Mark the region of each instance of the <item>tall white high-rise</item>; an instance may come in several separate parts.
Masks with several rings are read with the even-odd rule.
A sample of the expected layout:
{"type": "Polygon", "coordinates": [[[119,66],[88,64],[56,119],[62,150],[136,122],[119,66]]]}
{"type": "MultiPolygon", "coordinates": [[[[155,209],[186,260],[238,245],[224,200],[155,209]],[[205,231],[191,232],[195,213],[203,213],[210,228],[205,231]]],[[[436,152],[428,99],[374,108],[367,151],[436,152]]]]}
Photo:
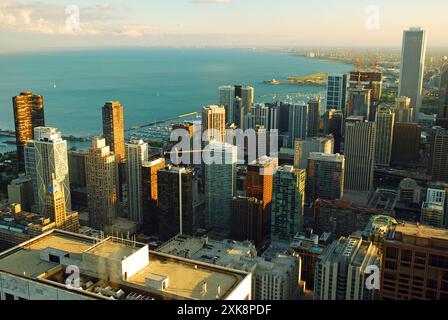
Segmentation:
{"type": "Polygon", "coordinates": [[[224,230],[230,230],[231,201],[236,192],[236,175],[237,153],[237,147],[229,144],[216,141],[212,141],[204,150],[204,170],[205,174],[204,179],[206,203],[208,215],[208,223],[209,227],[224,230]]]}
{"type": "Polygon", "coordinates": [[[423,81],[425,59],[426,51],[427,35],[426,31],[419,28],[413,28],[404,31],[402,48],[400,74],[400,82],[398,96],[405,96],[411,98],[411,104],[414,109],[415,107],[414,121],[418,120],[419,113],[422,101],[423,81]]]}
{"type": "Polygon", "coordinates": [[[32,177],[34,193],[34,201],[36,206],[36,210],[40,213],[44,213],[45,207],[45,200],[48,188],[52,186],[52,177],[53,173],[57,182],[61,184],[64,189],[66,212],[71,211],[71,201],[69,175],[68,157],[67,152],[67,141],[63,140],[61,132],[57,128],[43,127],[38,127],[34,129],[34,140],[29,141],[25,147],[25,166],[27,175],[32,177]]]}
{"type": "Polygon", "coordinates": [[[142,140],[133,140],[125,145],[127,164],[127,175],[128,197],[128,205],[129,219],[139,224],[143,224],[143,194],[142,171],[143,162],[148,161],[148,144],[143,142],[142,140]]]}

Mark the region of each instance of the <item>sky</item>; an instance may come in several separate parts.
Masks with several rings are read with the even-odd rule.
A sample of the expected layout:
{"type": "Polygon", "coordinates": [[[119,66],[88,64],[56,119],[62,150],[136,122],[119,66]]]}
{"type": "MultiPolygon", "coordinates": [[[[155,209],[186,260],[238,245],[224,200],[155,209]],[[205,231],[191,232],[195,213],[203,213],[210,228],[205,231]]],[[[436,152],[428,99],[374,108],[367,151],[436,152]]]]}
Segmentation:
{"type": "Polygon", "coordinates": [[[448,0],[241,0],[38,0],[0,0],[0,51],[72,47],[135,46],[293,46],[297,47],[316,46],[338,46],[397,47],[401,45],[402,31],[411,27],[419,26],[428,31],[428,45],[434,47],[448,47],[448,20],[446,16],[448,9],[448,0]]]}

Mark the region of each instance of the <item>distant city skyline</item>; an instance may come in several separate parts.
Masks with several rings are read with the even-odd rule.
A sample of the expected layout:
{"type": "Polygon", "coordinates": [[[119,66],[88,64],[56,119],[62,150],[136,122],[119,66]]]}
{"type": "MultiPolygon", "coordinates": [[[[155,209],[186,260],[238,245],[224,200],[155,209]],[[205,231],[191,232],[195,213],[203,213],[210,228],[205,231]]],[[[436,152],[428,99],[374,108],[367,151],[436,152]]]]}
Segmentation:
{"type": "Polygon", "coordinates": [[[348,47],[353,46],[400,47],[403,30],[418,26],[428,31],[428,47],[448,47],[448,40],[443,33],[448,27],[444,14],[448,8],[448,3],[443,0],[430,0],[413,4],[403,0],[386,1],[382,0],[351,0],[337,1],[325,0],[311,3],[299,0],[172,0],[168,1],[154,0],[148,1],[136,0],[129,3],[122,0],[96,1],[78,0],[2,0],[0,7],[0,36],[3,40],[0,46],[0,51],[76,47],[132,46],[329,46],[348,47]]]}

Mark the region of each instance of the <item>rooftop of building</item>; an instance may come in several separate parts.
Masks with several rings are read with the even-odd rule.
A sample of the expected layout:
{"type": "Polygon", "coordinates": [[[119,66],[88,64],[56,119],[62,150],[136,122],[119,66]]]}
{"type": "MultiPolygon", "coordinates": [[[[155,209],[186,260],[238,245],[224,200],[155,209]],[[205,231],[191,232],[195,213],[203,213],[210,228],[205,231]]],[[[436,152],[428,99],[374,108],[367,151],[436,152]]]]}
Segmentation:
{"type": "MultiPolygon", "coordinates": [[[[148,250],[148,246],[133,241],[110,237],[103,239],[94,238],[57,230],[53,230],[13,248],[0,254],[0,272],[5,272],[37,281],[43,281],[47,284],[65,288],[65,267],[70,263],[79,266],[82,283],[90,283],[77,292],[82,295],[86,294],[94,298],[104,298],[106,295],[97,293],[114,288],[115,292],[121,290],[128,299],[139,296],[151,299],[217,299],[218,285],[221,290],[220,298],[224,298],[229,294],[247,277],[248,273],[197,262],[174,256],[148,250]],[[161,281],[167,279],[167,285],[163,288],[158,288],[148,284],[148,281],[161,281]],[[133,272],[123,278],[121,272],[130,271],[138,266],[133,272]],[[47,255],[57,255],[60,259],[53,259],[47,255]],[[209,290],[203,290],[206,282],[209,290]]],[[[109,298],[114,295],[108,293],[109,298]]]]}
{"type": "Polygon", "coordinates": [[[4,229],[15,232],[24,233],[28,233],[29,227],[34,225],[35,226],[45,226],[51,224],[50,219],[46,218],[41,215],[24,211],[22,211],[19,205],[13,204],[11,206],[3,210],[0,210],[0,229],[4,229]]]}
{"type": "Polygon", "coordinates": [[[424,225],[418,223],[406,222],[400,222],[393,230],[393,231],[389,233],[388,240],[400,240],[400,237],[397,237],[398,234],[415,237],[424,238],[437,239],[441,240],[448,241],[448,229],[424,225]]]}
{"type": "Polygon", "coordinates": [[[345,156],[338,153],[334,154],[330,154],[318,152],[311,152],[308,159],[313,160],[326,161],[337,162],[341,162],[345,160],[345,156]]]}
{"type": "Polygon", "coordinates": [[[372,242],[364,240],[360,237],[351,236],[347,238],[342,237],[334,242],[329,246],[325,250],[321,257],[329,261],[337,262],[346,264],[350,263],[354,266],[361,266],[365,260],[369,252],[369,249],[373,246],[372,242]]]}
{"type": "Polygon", "coordinates": [[[442,205],[426,202],[423,202],[422,207],[422,209],[425,209],[439,211],[444,212],[444,206],[442,205]]]}
{"type": "Polygon", "coordinates": [[[255,247],[249,242],[240,242],[227,239],[220,241],[216,240],[212,240],[206,237],[177,236],[157,249],[157,251],[184,257],[188,257],[194,260],[238,270],[251,271],[255,268],[260,271],[283,272],[289,267],[292,261],[284,249],[271,247],[262,257],[258,256],[255,247]]]}
{"type": "Polygon", "coordinates": [[[368,207],[376,209],[383,209],[387,211],[393,211],[397,202],[399,199],[399,195],[397,191],[395,190],[384,189],[378,188],[370,197],[368,200],[367,205],[368,207]]]}

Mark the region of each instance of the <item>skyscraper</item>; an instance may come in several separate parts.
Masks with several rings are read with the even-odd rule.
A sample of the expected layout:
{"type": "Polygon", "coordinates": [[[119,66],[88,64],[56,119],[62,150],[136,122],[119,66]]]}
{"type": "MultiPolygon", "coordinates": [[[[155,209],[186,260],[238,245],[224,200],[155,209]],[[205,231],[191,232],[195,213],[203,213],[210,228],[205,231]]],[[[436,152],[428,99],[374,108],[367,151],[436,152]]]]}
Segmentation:
{"type": "Polygon", "coordinates": [[[448,182],[448,130],[444,130],[443,128],[437,127],[432,130],[431,144],[430,159],[430,165],[432,180],[435,181],[439,181],[448,182]]]}
{"type": "Polygon", "coordinates": [[[206,141],[209,142],[213,140],[222,142],[226,142],[226,112],[224,106],[213,105],[209,105],[204,107],[202,111],[202,135],[207,130],[206,141]]]}
{"type": "Polygon", "coordinates": [[[319,99],[313,99],[308,102],[308,136],[318,136],[320,132],[321,109],[321,100],[319,99]]]}
{"type": "Polygon", "coordinates": [[[315,152],[309,154],[308,163],[308,167],[306,183],[307,202],[311,203],[318,198],[329,200],[334,200],[341,199],[344,194],[345,161],[345,156],[338,154],[330,154],[315,152]]]}
{"type": "Polygon", "coordinates": [[[323,250],[325,251],[318,257],[316,268],[314,288],[314,300],[375,300],[378,294],[378,290],[372,290],[367,287],[367,278],[370,274],[366,267],[373,266],[379,267],[380,263],[380,256],[378,248],[371,241],[366,241],[359,237],[351,236],[347,238],[342,237],[323,250]]]}
{"type": "Polygon", "coordinates": [[[13,111],[15,124],[16,142],[18,157],[19,171],[23,170],[25,165],[24,154],[24,148],[26,143],[34,138],[34,129],[37,127],[44,127],[45,125],[44,115],[43,98],[42,96],[34,94],[30,91],[26,91],[21,93],[21,94],[12,98],[13,106],[13,111]]]}
{"type": "Polygon", "coordinates": [[[50,221],[55,223],[55,228],[76,233],[79,232],[79,221],[77,212],[68,212],[66,208],[65,201],[64,189],[62,184],[58,182],[54,174],[52,174],[51,182],[46,194],[45,203],[45,214],[50,220],[50,221]]]}
{"type": "Polygon", "coordinates": [[[230,231],[231,201],[236,192],[236,174],[237,152],[237,147],[226,143],[212,141],[203,152],[205,177],[204,178],[206,203],[206,207],[208,215],[208,226],[211,228],[230,231]]]}
{"type": "Polygon", "coordinates": [[[367,89],[361,86],[357,86],[356,88],[349,89],[349,99],[346,112],[346,117],[353,116],[363,116],[367,121],[370,117],[371,101],[371,95],[372,91],[371,89],[367,89]]]}
{"type": "Polygon", "coordinates": [[[351,122],[349,117],[346,124],[345,141],[346,175],[345,173],[345,189],[355,191],[369,191],[372,187],[373,181],[375,154],[376,132],[376,127],[375,123],[363,122],[351,122]]]}
{"type": "Polygon", "coordinates": [[[330,109],[325,112],[324,117],[324,135],[333,135],[334,139],[334,152],[337,153],[341,152],[342,132],[343,118],[343,114],[342,110],[330,109]]]}
{"type": "Polygon", "coordinates": [[[303,140],[301,139],[296,139],[294,149],[294,168],[307,169],[309,155],[313,152],[319,152],[323,153],[330,154],[334,153],[334,139],[332,135],[324,137],[311,137],[303,140]]]}
{"type": "Polygon", "coordinates": [[[308,105],[304,104],[291,104],[289,107],[289,145],[294,148],[295,139],[299,138],[302,139],[306,139],[308,132],[308,105]]]}
{"type": "Polygon", "coordinates": [[[106,141],[106,145],[110,147],[110,151],[114,152],[117,156],[119,163],[122,163],[125,159],[125,148],[124,125],[124,111],[122,106],[119,101],[113,101],[109,102],[106,102],[102,109],[103,135],[106,141]]]}
{"type": "Polygon", "coordinates": [[[191,235],[193,231],[194,215],[193,209],[194,195],[194,186],[193,178],[194,170],[191,168],[175,167],[170,165],[157,171],[158,197],[158,215],[157,219],[158,225],[157,234],[162,241],[166,241],[179,234],[184,234],[191,235]]]}
{"type": "Polygon", "coordinates": [[[235,123],[234,114],[235,114],[234,109],[235,91],[235,87],[230,85],[219,86],[219,101],[220,105],[224,106],[226,111],[226,124],[228,124],[235,123]]]}
{"type": "Polygon", "coordinates": [[[391,161],[392,149],[393,138],[395,121],[395,114],[389,109],[379,109],[376,115],[376,121],[375,121],[377,129],[376,134],[375,164],[382,166],[389,166],[391,161]]]}
{"type": "Polygon", "coordinates": [[[237,196],[233,198],[231,203],[232,207],[231,216],[231,238],[238,241],[245,241],[247,240],[252,241],[258,250],[267,244],[266,239],[267,236],[266,231],[267,223],[269,223],[269,233],[271,220],[267,215],[266,217],[263,202],[254,197],[237,196]]]}
{"type": "Polygon", "coordinates": [[[413,122],[414,112],[414,110],[411,105],[411,99],[403,96],[395,99],[395,105],[393,109],[393,111],[395,115],[395,122],[398,123],[408,123],[413,122]]]}
{"type": "Polygon", "coordinates": [[[436,228],[407,222],[404,224],[397,224],[388,234],[383,244],[382,252],[381,267],[380,299],[387,300],[447,300],[447,295],[445,286],[448,270],[448,266],[446,262],[448,258],[448,233],[446,229],[436,228]]]}
{"type": "Polygon", "coordinates": [[[142,166],[144,162],[148,160],[148,144],[143,142],[142,140],[133,140],[125,145],[126,149],[127,169],[128,203],[128,207],[129,219],[141,225],[143,222],[143,199],[142,166]]]}
{"type": "Polygon", "coordinates": [[[441,70],[440,74],[439,97],[439,105],[437,119],[437,125],[448,129],[448,64],[446,61],[441,70]]]}
{"type": "Polygon", "coordinates": [[[371,91],[370,100],[369,121],[374,121],[376,114],[376,108],[380,103],[382,95],[382,73],[378,71],[352,71],[350,74],[350,80],[349,82],[350,88],[355,88],[359,85],[363,86],[366,89],[370,89],[371,91]]]}
{"type": "Polygon", "coordinates": [[[158,199],[158,181],[157,172],[165,167],[165,159],[161,157],[159,158],[155,158],[148,161],[143,162],[142,167],[142,182],[143,204],[143,230],[145,234],[150,235],[156,234],[158,231],[157,209],[158,199]]]}
{"type": "Polygon", "coordinates": [[[329,74],[327,81],[327,103],[326,110],[334,109],[339,110],[344,110],[347,100],[347,91],[348,87],[349,75],[347,74],[329,74]]]}
{"type": "Polygon", "coordinates": [[[412,123],[396,123],[394,127],[393,143],[392,148],[392,164],[399,165],[414,165],[419,162],[421,133],[421,127],[416,124],[412,123]]]}
{"type": "Polygon", "coordinates": [[[39,213],[43,213],[45,208],[45,199],[48,188],[51,184],[53,173],[57,181],[62,184],[64,190],[66,210],[71,211],[71,202],[70,187],[68,158],[67,151],[67,141],[63,140],[61,133],[56,128],[42,127],[38,127],[34,129],[34,140],[28,141],[25,147],[25,166],[27,175],[31,176],[33,181],[34,197],[34,202],[39,213]]]}
{"type": "Polygon", "coordinates": [[[91,227],[103,230],[107,233],[112,232],[111,228],[115,222],[118,216],[119,207],[118,194],[119,185],[118,170],[118,156],[110,150],[110,147],[106,145],[106,140],[101,138],[94,138],[86,159],[86,177],[89,217],[89,222],[91,227]]]}
{"type": "Polygon", "coordinates": [[[244,123],[244,118],[247,114],[252,112],[252,109],[254,105],[254,88],[249,86],[237,85],[227,85],[219,87],[219,97],[220,105],[224,106],[226,111],[226,124],[238,123],[238,126],[242,128],[244,123]]]}
{"type": "Polygon", "coordinates": [[[290,243],[294,237],[303,228],[303,221],[305,197],[305,191],[306,171],[302,169],[294,169],[294,167],[285,165],[278,168],[277,172],[274,176],[273,187],[272,208],[271,233],[272,240],[290,243]]]}
{"type": "Polygon", "coordinates": [[[244,114],[250,113],[254,104],[254,88],[249,86],[236,85],[235,88],[235,95],[236,97],[240,97],[242,101],[242,105],[244,110],[244,114]]]}
{"type": "Polygon", "coordinates": [[[273,180],[273,176],[278,165],[278,160],[274,158],[264,156],[249,164],[247,169],[246,184],[246,195],[250,198],[255,198],[262,202],[262,218],[259,220],[262,221],[262,239],[259,246],[265,246],[270,242],[271,230],[271,216],[272,202],[273,180]]]}
{"type": "Polygon", "coordinates": [[[415,122],[418,118],[422,101],[423,80],[426,51],[426,39],[427,35],[425,31],[420,28],[413,28],[404,31],[402,48],[400,74],[400,80],[398,96],[405,96],[411,98],[411,104],[414,109],[414,120],[415,122]]]}

